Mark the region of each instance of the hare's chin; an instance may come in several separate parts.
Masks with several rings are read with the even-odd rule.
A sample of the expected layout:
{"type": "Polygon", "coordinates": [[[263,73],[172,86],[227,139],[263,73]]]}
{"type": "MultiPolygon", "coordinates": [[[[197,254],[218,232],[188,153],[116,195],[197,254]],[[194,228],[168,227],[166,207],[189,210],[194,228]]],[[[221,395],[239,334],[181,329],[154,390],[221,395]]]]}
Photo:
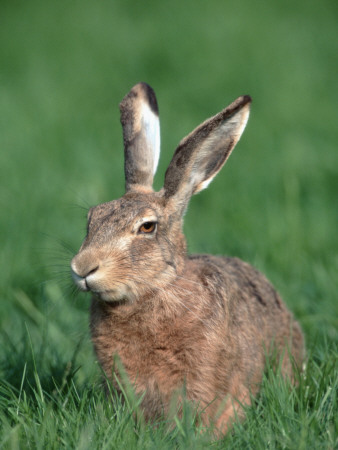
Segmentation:
{"type": "Polygon", "coordinates": [[[94,298],[102,301],[111,303],[128,302],[128,298],[124,295],[121,294],[116,291],[104,291],[100,292],[92,292],[94,298]]]}

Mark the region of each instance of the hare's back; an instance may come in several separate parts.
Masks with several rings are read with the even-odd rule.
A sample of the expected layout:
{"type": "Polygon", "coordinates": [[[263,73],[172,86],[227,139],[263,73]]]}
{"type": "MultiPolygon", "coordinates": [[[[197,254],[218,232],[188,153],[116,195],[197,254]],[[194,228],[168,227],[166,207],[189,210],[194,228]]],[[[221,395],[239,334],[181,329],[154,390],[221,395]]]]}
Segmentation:
{"type": "Polygon", "coordinates": [[[191,255],[188,260],[195,265],[199,266],[197,273],[199,277],[204,284],[208,281],[210,288],[224,291],[223,298],[227,304],[231,303],[232,307],[244,305],[253,313],[255,311],[267,314],[271,311],[287,311],[280,297],[272,285],[262,273],[249,264],[237,258],[227,257],[217,257],[210,255],[191,255]]]}
{"type": "Polygon", "coordinates": [[[223,257],[217,257],[209,255],[190,255],[188,264],[194,267],[194,271],[200,282],[207,286],[210,293],[210,301],[221,303],[227,316],[227,324],[234,334],[243,337],[243,344],[250,342],[254,345],[263,343],[266,349],[270,348],[272,344],[281,349],[287,344],[297,362],[301,365],[303,357],[303,337],[299,326],[285,305],[278,293],[264,275],[247,263],[237,258],[223,257]]]}

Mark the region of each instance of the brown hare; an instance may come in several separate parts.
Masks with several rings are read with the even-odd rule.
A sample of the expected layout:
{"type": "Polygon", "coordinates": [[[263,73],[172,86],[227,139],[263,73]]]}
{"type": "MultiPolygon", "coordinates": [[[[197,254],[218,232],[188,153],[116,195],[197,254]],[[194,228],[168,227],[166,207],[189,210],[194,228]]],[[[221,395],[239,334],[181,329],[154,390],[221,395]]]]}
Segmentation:
{"type": "Polygon", "coordinates": [[[214,425],[220,432],[225,432],[235,417],[244,415],[242,405],[250,403],[250,395],[258,392],[267,355],[274,351],[280,357],[282,374],[293,380],[293,365],[302,366],[304,351],[303,335],[299,326],[267,279],[250,265],[236,258],[201,255],[187,255],[186,242],[182,233],[183,217],[191,196],[206,188],[225,163],[240,138],[248,119],[251,99],[248,95],[240,97],[218,114],[204,122],[181,141],[165,174],[164,187],[158,192],[153,191],[152,184],[159,157],[160,137],[157,101],[153,90],[146,83],[138,83],[127,95],[120,104],[124,140],[126,193],[122,198],[89,209],[87,235],[78,253],[71,262],[72,277],[79,288],[92,294],[90,327],[95,351],[106,375],[111,379],[115,355],[119,358],[137,394],[143,394],[142,408],[147,421],[167,413],[172,399],[184,387],[186,398],[199,406],[203,423],[214,425]]]}

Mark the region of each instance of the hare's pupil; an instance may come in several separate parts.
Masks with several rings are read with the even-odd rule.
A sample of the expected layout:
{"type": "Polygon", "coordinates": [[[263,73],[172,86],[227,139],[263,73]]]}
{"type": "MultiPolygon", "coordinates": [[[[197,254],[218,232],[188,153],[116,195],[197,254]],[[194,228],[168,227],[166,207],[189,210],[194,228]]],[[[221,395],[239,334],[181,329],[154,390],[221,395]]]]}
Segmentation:
{"type": "Polygon", "coordinates": [[[153,223],[151,222],[148,222],[144,223],[144,228],[147,230],[151,229],[153,225],[153,223]]]}

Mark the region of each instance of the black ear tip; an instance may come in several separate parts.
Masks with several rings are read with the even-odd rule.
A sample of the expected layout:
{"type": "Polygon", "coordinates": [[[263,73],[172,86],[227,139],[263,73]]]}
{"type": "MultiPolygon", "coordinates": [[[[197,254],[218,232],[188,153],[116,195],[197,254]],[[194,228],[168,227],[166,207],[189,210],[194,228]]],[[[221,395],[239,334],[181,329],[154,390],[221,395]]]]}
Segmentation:
{"type": "Polygon", "coordinates": [[[233,115],[238,113],[238,112],[243,110],[244,113],[244,111],[245,106],[247,110],[250,105],[252,101],[252,97],[248,95],[244,95],[239,97],[235,100],[227,107],[217,115],[214,117],[216,118],[220,121],[226,120],[227,119],[233,115]]]}
{"type": "Polygon", "coordinates": [[[252,103],[252,97],[249,95],[245,95],[244,94],[243,99],[245,103],[245,104],[250,103],[252,103]]]}
{"type": "Polygon", "coordinates": [[[249,95],[243,95],[237,99],[238,105],[240,107],[244,107],[246,105],[250,105],[252,102],[252,97],[249,95]]]}
{"type": "Polygon", "coordinates": [[[146,83],[144,82],[140,82],[139,84],[144,92],[146,96],[150,107],[153,113],[155,113],[158,117],[159,113],[159,110],[157,101],[155,93],[152,87],[146,83]]]}

